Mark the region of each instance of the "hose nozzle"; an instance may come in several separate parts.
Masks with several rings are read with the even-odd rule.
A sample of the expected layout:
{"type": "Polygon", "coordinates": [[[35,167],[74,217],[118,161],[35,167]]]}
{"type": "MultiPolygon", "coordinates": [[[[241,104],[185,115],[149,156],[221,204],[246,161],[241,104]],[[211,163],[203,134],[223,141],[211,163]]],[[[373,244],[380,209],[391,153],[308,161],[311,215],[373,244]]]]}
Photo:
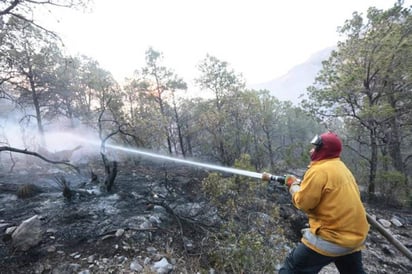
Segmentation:
{"type": "Polygon", "coordinates": [[[285,178],[284,176],[280,176],[272,175],[268,173],[264,172],[263,174],[262,172],[262,177],[260,178],[264,181],[270,181],[268,182],[272,181],[277,182],[284,184],[285,182],[285,178]]]}

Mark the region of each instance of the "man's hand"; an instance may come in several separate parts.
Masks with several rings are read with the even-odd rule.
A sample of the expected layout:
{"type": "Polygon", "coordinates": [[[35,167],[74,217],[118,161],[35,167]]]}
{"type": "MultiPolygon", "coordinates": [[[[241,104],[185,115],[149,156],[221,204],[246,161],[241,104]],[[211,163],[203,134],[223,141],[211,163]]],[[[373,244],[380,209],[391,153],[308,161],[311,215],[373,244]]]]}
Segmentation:
{"type": "Polygon", "coordinates": [[[289,190],[289,192],[292,196],[295,192],[299,191],[300,187],[300,181],[296,176],[292,175],[286,175],[285,178],[285,184],[288,188],[289,190]]]}
{"type": "Polygon", "coordinates": [[[300,181],[298,180],[296,176],[292,175],[286,175],[285,178],[285,185],[289,188],[294,184],[300,184],[300,181]]]}

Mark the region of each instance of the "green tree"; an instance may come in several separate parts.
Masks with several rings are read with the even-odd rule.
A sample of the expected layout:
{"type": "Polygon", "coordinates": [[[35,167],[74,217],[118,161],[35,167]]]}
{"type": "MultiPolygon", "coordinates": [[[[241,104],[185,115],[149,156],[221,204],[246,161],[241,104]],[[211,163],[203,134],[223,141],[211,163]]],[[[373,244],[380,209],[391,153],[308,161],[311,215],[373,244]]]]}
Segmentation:
{"type": "MultiPolygon", "coordinates": [[[[172,128],[172,132],[177,131],[178,143],[183,157],[186,157],[186,153],[187,154],[183,132],[185,125],[184,121],[181,117],[179,109],[178,99],[176,93],[178,89],[182,90],[186,90],[187,86],[185,82],[181,79],[178,79],[175,75],[175,79],[170,80],[171,92],[171,97],[173,113],[175,128],[172,128]]],[[[176,153],[178,150],[176,147],[175,149],[176,153]]]]}
{"type": "Polygon", "coordinates": [[[284,114],[284,110],[281,106],[281,102],[270,94],[268,90],[262,90],[258,91],[254,90],[248,90],[243,93],[243,103],[247,106],[246,116],[248,120],[246,124],[250,125],[246,132],[248,132],[250,137],[250,148],[249,152],[252,157],[252,163],[254,163],[257,170],[269,167],[270,170],[275,171],[276,163],[276,152],[281,146],[277,137],[282,133],[278,130],[282,120],[281,116],[284,114]]]}
{"type": "Polygon", "coordinates": [[[0,61],[1,65],[4,69],[2,76],[3,80],[11,85],[16,92],[15,96],[17,101],[25,108],[30,107],[35,111],[29,113],[28,118],[34,117],[36,121],[39,134],[43,137],[44,129],[44,118],[47,116],[52,117],[49,106],[54,96],[52,91],[54,86],[57,81],[55,73],[56,65],[60,63],[62,56],[60,51],[53,38],[38,29],[26,24],[24,21],[12,18],[8,23],[9,31],[9,35],[5,37],[3,41],[6,46],[2,50],[2,55],[6,56],[6,60],[0,61]]]}
{"type": "Polygon", "coordinates": [[[205,126],[206,120],[204,120],[205,117],[204,112],[209,110],[209,100],[202,98],[191,98],[183,100],[179,103],[180,116],[179,121],[181,125],[182,133],[184,140],[185,151],[188,156],[193,156],[200,157],[204,158],[208,160],[211,158],[210,145],[209,135],[205,126]]]}
{"type": "Polygon", "coordinates": [[[382,147],[385,146],[389,149],[393,167],[402,172],[403,168],[401,147],[410,147],[410,144],[402,144],[402,139],[410,133],[410,127],[401,127],[408,124],[406,122],[411,112],[404,107],[410,109],[411,63],[411,23],[410,8],[404,9],[399,1],[390,9],[386,11],[370,8],[365,22],[360,14],[354,13],[352,19],[347,21],[339,31],[347,36],[347,40],[338,44],[337,50],[332,53],[330,58],[323,63],[323,68],[316,80],[316,85],[309,88],[309,100],[305,105],[321,117],[342,117],[348,125],[358,124],[357,130],[361,134],[367,133],[367,139],[360,135],[358,140],[368,147],[369,156],[361,155],[369,163],[368,190],[372,195],[375,191],[376,179],[382,147]]]}
{"type": "Polygon", "coordinates": [[[125,107],[126,111],[127,121],[129,125],[129,130],[131,135],[135,136],[135,141],[134,145],[150,148],[154,147],[159,134],[156,127],[153,126],[153,120],[149,117],[156,117],[157,113],[155,103],[144,96],[144,93],[147,88],[145,83],[140,79],[127,79],[127,83],[123,86],[125,107]]]}
{"type": "Polygon", "coordinates": [[[234,104],[236,99],[245,86],[242,76],[235,73],[229,66],[227,62],[221,61],[215,57],[207,55],[205,59],[201,61],[200,65],[198,66],[201,76],[194,80],[203,91],[212,91],[214,99],[207,112],[204,112],[203,125],[207,127],[208,135],[211,137],[215,151],[215,157],[222,163],[228,165],[232,165],[237,155],[229,148],[231,143],[228,140],[229,137],[227,129],[231,127],[228,125],[234,116],[233,107],[231,110],[231,104],[234,104]]]}
{"type": "MultiPolygon", "coordinates": [[[[82,115],[82,122],[90,126],[94,126],[97,120],[98,114],[96,113],[105,110],[105,115],[111,114],[113,119],[118,120],[123,118],[123,94],[120,87],[110,72],[100,67],[100,65],[97,61],[83,55],[79,60],[78,68],[78,83],[72,94],[76,99],[76,103],[78,110],[82,115]],[[111,105],[107,105],[109,101],[111,105]]],[[[73,68],[77,68],[75,64],[73,68]]]]}
{"type": "Polygon", "coordinates": [[[176,125],[176,119],[179,119],[177,111],[170,106],[170,105],[174,103],[176,108],[175,92],[179,90],[186,90],[188,85],[170,69],[162,65],[163,57],[162,53],[154,50],[153,48],[149,48],[146,52],[146,66],[139,71],[136,71],[136,77],[134,86],[139,87],[137,91],[143,95],[147,100],[153,102],[158,115],[150,117],[153,121],[158,123],[155,128],[161,128],[160,135],[163,139],[158,143],[162,144],[162,141],[166,141],[168,153],[171,154],[175,151],[173,144],[175,139],[174,128],[176,125]]]}

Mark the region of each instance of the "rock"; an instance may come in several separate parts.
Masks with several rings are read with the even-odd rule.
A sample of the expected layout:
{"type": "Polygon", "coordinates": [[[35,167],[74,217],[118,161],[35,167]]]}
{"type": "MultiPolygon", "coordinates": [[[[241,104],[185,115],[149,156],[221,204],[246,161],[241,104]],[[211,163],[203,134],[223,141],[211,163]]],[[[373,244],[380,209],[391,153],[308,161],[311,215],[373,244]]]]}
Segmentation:
{"type": "Polygon", "coordinates": [[[87,262],[91,264],[92,263],[93,263],[95,259],[95,255],[91,255],[87,258],[87,262]]]}
{"type": "Polygon", "coordinates": [[[46,249],[48,253],[52,253],[56,252],[57,249],[56,248],[53,244],[52,246],[47,247],[47,249],[46,249]]]}
{"type": "Polygon", "coordinates": [[[46,233],[54,234],[58,231],[55,229],[50,228],[46,230],[46,233]]]}
{"type": "Polygon", "coordinates": [[[154,263],[152,267],[152,270],[159,274],[161,274],[170,273],[173,269],[173,265],[172,265],[168,262],[166,258],[163,258],[159,261],[154,263]]]}
{"type": "Polygon", "coordinates": [[[139,228],[142,229],[148,229],[152,228],[152,226],[151,222],[146,220],[147,221],[145,221],[141,224],[140,224],[139,228]]]}
{"type": "Polygon", "coordinates": [[[118,229],[115,234],[116,237],[120,237],[124,234],[125,230],[123,229],[118,229]]]}
{"type": "Polygon", "coordinates": [[[129,260],[128,259],[126,256],[116,256],[115,259],[118,264],[121,264],[129,260]]]}
{"type": "Polygon", "coordinates": [[[403,225],[401,221],[396,217],[392,217],[390,221],[391,221],[391,223],[397,227],[402,227],[403,225]]]}
{"type": "Polygon", "coordinates": [[[16,230],[17,226],[11,226],[13,227],[8,227],[5,232],[5,234],[11,234],[9,235],[14,234],[12,233],[16,230]]]}
{"type": "Polygon", "coordinates": [[[133,260],[130,264],[130,270],[132,271],[141,272],[143,270],[143,266],[141,265],[140,264],[137,260],[133,260]]]}
{"type": "Polygon", "coordinates": [[[150,246],[145,249],[150,253],[156,253],[157,251],[158,250],[154,247],[150,246]]]}
{"type": "Polygon", "coordinates": [[[391,222],[387,220],[383,219],[379,219],[379,221],[378,219],[379,223],[383,224],[381,225],[384,226],[385,228],[389,228],[391,226],[391,222]]]}
{"type": "Polygon", "coordinates": [[[154,225],[159,225],[161,222],[160,218],[157,216],[153,216],[153,215],[149,217],[149,221],[154,225]]]}
{"type": "Polygon", "coordinates": [[[152,260],[148,257],[147,256],[144,260],[144,265],[148,265],[151,261],[152,260]]]}
{"type": "Polygon", "coordinates": [[[12,243],[15,248],[22,251],[26,251],[40,242],[42,238],[42,232],[40,220],[38,215],[36,215],[22,222],[16,229],[12,234],[12,243]]]}

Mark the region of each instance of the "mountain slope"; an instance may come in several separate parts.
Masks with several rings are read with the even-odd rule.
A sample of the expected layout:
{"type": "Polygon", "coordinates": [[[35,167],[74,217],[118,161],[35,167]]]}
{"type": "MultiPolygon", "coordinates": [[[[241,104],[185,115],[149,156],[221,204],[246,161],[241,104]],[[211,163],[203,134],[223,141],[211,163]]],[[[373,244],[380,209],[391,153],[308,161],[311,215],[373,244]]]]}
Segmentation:
{"type": "Polygon", "coordinates": [[[307,61],[292,68],[284,75],[278,78],[262,83],[248,86],[250,88],[259,90],[261,89],[265,89],[269,90],[271,94],[281,100],[288,100],[295,104],[299,103],[300,99],[299,96],[306,93],[306,88],[311,85],[312,85],[318,72],[322,69],[322,61],[327,59],[334,48],[330,47],[322,50],[312,55],[307,61]]]}

